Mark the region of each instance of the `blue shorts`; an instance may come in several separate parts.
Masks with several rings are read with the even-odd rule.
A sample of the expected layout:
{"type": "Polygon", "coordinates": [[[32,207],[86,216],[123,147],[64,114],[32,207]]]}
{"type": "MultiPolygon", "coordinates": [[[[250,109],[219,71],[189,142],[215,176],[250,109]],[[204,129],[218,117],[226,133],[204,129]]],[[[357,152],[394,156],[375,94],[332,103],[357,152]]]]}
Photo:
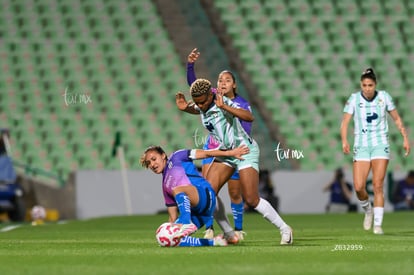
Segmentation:
{"type": "MultiPolygon", "coordinates": [[[[212,157],[208,158],[202,159],[202,166],[209,164],[210,164],[214,161],[214,157],[212,157]]],[[[239,180],[240,178],[238,170],[236,169],[234,173],[232,175],[230,179],[235,180],[239,180]]],[[[208,141],[204,144],[203,149],[204,150],[208,150],[208,141]]]]}
{"type": "Polygon", "coordinates": [[[194,224],[199,228],[206,224],[206,228],[211,227],[213,224],[214,219],[213,218],[213,214],[215,209],[216,203],[216,197],[215,192],[209,184],[202,186],[195,186],[197,189],[199,197],[199,202],[197,206],[191,208],[191,219],[194,224]]]}
{"type": "Polygon", "coordinates": [[[389,159],[390,157],[390,152],[389,145],[378,145],[374,146],[354,146],[353,151],[354,152],[353,159],[355,161],[370,161],[374,159],[389,159]]]}

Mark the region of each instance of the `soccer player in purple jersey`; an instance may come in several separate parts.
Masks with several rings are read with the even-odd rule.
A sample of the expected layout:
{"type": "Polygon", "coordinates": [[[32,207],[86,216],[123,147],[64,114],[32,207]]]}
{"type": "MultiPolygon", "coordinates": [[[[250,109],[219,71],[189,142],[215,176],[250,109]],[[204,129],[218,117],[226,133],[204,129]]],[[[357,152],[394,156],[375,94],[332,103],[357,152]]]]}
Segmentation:
{"type": "MultiPolygon", "coordinates": [[[[227,183],[229,196],[231,201],[231,208],[233,216],[235,232],[239,240],[244,240],[243,223],[244,204],[241,192],[241,188],[239,172],[236,170],[227,183]]],[[[251,112],[251,108],[249,102],[239,95],[237,94],[236,89],[237,88],[235,76],[232,72],[225,70],[218,75],[217,87],[214,91],[226,96],[239,106],[241,108],[251,112]]],[[[196,76],[194,68],[194,64],[201,53],[195,48],[189,53],[187,60],[187,81],[190,86],[196,80],[196,76]]],[[[213,158],[207,158],[202,160],[202,170],[203,176],[206,176],[213,160],[213,158]]],[[[219,144],[209,135],[203,149],[209,149],[218,148],[219,144]]],[[[243,120],[239,118],[240,122],[247,134],[251,134],[252,121],[243,120]]],[[[214,238],[214,231],[213,227],[207,228],[204,238],[214,238]]]]}
{"type": "MultiPolygon", "coordinates": [[[[193,233],[204,225],[211,226],[213,222],[213,215],[216,203],[216,195],[209,182],[198,173],[197,169],[193,163],[193,159],[200,159],[210,157],[231,156],[243,160],[242,155],[249,152],[248,146],[241,146],[231,150],[203,150],[199,149],[189,150],[180,150],[175,152],[168,158],[164,150],[159,146],[151,146],[145,150],[140,160],[142,166],[151,170],[157,174],[162,174],[163,178],[162,183],[163,194],[169,217],[169,222],[173,222],[177,224],[181,224],[181,228],[175,237],[182,238],[182,244],[179,246],[197,246],[193,244],[207,245],[212,243],[205,241],[195,241],[187,236],[193,233]]],[[[215,239],[216,242],[224,241],[219,239],[215,239]]]]}

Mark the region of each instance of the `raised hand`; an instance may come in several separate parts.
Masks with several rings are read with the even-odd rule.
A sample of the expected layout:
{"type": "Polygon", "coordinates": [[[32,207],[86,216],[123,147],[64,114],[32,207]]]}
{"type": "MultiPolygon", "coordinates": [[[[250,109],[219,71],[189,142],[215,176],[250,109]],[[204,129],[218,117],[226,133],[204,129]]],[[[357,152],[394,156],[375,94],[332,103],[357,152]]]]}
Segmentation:
{"type": "Polygon", "coordinates": [[[200,53],[197,48],[194,48],[190,53],[188,56],[187,61],[189,63],[193,63],[197,60],[200,55],[200,53]]]}
{"type": "Polygon", "coordinates": [[[214,101],[216,105],[218,108],[222,108],[224,105],[223,96],[221,94],[217,93],[216,95],[216,99],[214,101]]]}
{"type": "Polygon", "coordinates": [[[183,111],[186,110],[186,109],[188,105],[187,101],[184,94],[182,92],[178,92],[177,94],[176,92],[176,104],[179,110],[183,111]]]}

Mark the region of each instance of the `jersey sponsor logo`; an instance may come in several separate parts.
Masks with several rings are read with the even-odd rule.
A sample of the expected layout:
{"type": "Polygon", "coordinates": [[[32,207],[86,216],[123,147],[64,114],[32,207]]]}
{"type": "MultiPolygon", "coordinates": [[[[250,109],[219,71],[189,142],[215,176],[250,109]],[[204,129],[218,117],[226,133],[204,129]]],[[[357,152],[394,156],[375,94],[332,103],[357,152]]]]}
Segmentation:
{"type": "Polygon", "coordinates": [[[368,104],[360,103],[359,104],[360,109],[365,108],[377,107],[377,105],[373,103],[372,104],[368,104]]]}
{"type": "Polygon", "coordinates": [[[369,132],[370,133],[377,132],[375,131],[377,130],[373,129],[370,130],[365,128],[360,131],[364,134],[369,132]]]}
{"type": "Polygon", "coordinates": [[[369,123],[370,123],[374,120],[378,118],[378,114],[374,112],[375,113],[367,113],[366,121],[369,123]]]}

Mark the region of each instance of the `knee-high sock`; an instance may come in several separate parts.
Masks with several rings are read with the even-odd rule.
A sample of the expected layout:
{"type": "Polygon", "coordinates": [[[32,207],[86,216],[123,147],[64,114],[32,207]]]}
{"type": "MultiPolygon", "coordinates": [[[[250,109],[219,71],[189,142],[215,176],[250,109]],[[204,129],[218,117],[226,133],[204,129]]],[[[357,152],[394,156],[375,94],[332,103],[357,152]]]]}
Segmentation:
{"type": "Polygon", "coordinates": [[[177,219],[176,223],[186,224],[190,224],[191,222],[191,207],[189,197],[183,192],[179,193],[175,196],[176,203],[177,201],[177,206],[179,210],[179,218],[177,219]]]}
{"type": "Polygon", "coordinates": [[[215,212],[214,213],[214,217],[216,221],[220,227],[223,231],[225,235],[232,232],[233,230],[230,224],[225,212],[225,208],[223,203],[219,197],[217,195],[217,200],[215,212]]]}
{"type": "Polygon", "coordinates": [[[287,227],[287,225],[279,215],[277,212],[271,205],[268,201],[262,198],[260,198],[260,200],[258,204],[255,209],[258,212],[262,214],[264,218],[280,229],[280,230],[286,227],[287,227]]]}
{"type": "Polygon", "coordinates": [[[182,238],[178,246],[184,247],[188,247],[188,246],[192,247],[203,246],[213,246],[214,244],[214,240],[211,240],[202,238],[198,238],[190,236],[186,236],[182,238]]]}
{"type": "Polygon", "coordinates": [[[375,207],[373,208],[374,214],[374,226],[381,226],[382,224],[384,213],[384,208],[382,207],[375,207]]]}
{"type": "Polygon", "coordinates": [[[243,218],[244,206],[244,202],[238,203],[240,204],[231,203],[231,207],[234,221],[234,226],[235,230],[240,231],[243,229],[243,218]]]}

